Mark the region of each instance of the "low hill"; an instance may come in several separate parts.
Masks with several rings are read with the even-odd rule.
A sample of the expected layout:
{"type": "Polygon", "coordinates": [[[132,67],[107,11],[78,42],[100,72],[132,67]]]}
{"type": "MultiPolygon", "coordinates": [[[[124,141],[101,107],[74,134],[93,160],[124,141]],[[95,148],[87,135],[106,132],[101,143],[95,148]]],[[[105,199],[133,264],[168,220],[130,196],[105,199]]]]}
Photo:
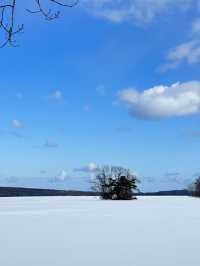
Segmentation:
{"type": "Polygon", "coordinates": [[[0,187],[0,197],[15,197],[38,196],[94,196],[97,194],[93,192],[81,191],[68,191],[62,190],[44,189],[30,188],[12,187],[0,187]]]}
{"type": "MultiPolygon", "coordinates": [[[[12,187],[0,187],[0,197],[18,197],[39,196],[96,196],[100,195],[96,192],[87,191],[63,190],[43,189],[32,188],[12,187]]],[[[172,190],[170,191],[164,191],[145,193],[137,193],[138,196],[184,196],[188,195],[188,191],[186,190],[172,190]]]]}
{"type": "Polygon", "coordinates": [[[175,190],[163,191],[153,192],[141,193],[143,192],[139,193],[138,194],[138,195],[149,196],[185,196],[189,195],[189,194],[188,190],[184,189],[182,190],[175,190]]]}

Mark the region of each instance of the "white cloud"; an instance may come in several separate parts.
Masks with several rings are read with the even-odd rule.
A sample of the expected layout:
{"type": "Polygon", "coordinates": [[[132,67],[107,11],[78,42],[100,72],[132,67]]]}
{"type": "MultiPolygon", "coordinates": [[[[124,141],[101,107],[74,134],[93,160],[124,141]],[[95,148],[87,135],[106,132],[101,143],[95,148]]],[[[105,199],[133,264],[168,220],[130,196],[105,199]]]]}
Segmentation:
{"type": "Polygon", "coordinates": [[[57,91],[53,91],[50,96],[49,98],[54,100],[58,100],[58,101],[63,99],[63,95],[61,91],[59,90],[55,90],[57,91]]]}
{"type": "Polygon", "coordinates": [[[169,86],[160,85],[146,90],[142,92],[138,91],[134,89],[127,89],[123,90],[119,93],[119,97],[122,102],[128,105],[128,109],[133,116],[144,119],[159,119],[175,117],[186,116],[196,114],[200,112],[200,81],[190,81],[192,82],[180,83],[176,83],[169,86]]]}
{"type": "Polygon", "coordinates": [[[12,122],[12,127],[17,128],[22,128],[23,126],[22,122],[16,119],[15,118],[12,122]]]}
{"type": "Polygon", "coordinates": [[[196,1],[194,0],[175,0],[177,1],[171,0],[125,0],[127,1],[121,0],[82,0],[82,6],[95,15],[109,20],[113,22],[134,21],[132,22],[146,23],[151,22],[156,16],[160,15],[164,12],[168,12],[170,9],[174,8],[182,10],[186,9],[196,1]]]}
{"type": "Polygon", "coordinates": [[[87,165],[83,167],[74,169],[74,171],[79,172],[89,173],[93,173],[97,172],[97,171],[99,168],[97,164],[92,162],[87,165]]]}
{"type": "Polygon", "coordinates": [[[55,180],[58,181],[65,181],[68,177],[68,175],[66,171],[64,170],[62,170],[56,177],[55,175],[55,180]]]}

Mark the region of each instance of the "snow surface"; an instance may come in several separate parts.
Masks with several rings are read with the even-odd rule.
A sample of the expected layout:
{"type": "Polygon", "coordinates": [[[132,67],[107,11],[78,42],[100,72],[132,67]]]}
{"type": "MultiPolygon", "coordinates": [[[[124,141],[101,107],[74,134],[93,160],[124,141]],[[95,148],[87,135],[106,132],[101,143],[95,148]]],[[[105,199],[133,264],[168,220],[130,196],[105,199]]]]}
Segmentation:
{"type": "Polygon", "coordinates": [[[102,201],[95,197],[38,197],[34,198],[0,198],[0,265],[5,266],[124,266],[200,266],[199,250],[200,232],[199,228],[200,222],[200,199],[185,197],[141,197],[136,201],[102,201]]]}

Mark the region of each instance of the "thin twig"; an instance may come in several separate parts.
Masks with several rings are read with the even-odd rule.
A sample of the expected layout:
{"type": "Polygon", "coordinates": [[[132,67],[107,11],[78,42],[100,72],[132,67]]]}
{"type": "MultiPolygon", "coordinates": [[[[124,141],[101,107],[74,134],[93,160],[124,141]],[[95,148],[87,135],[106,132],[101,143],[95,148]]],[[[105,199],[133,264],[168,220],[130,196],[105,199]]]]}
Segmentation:
{"type": "MultiPolygon", "coordinates": [[[[5,33],[5,38],[4,43],[0,44],[0,48],[2,48],[8,45],[16,47],[16,42],[14,38],[16,34],[22,33],[24,29],[24,25],[23,24],[19,25],[16,25],[15,18],[17,0],[6,0],[9,2],[4,4],[0,4],[0,30],[5,33]]],[[[42,1],[40,0],[34,0],[36,4],[37,8],[36,10],[31,10],[27,9],[28,12],[33,14],[37,13],[41,13],[48,21],[59,18],[60,12],[60,11],[53,12],[51,9],[46,10],[46,8],[42,6],[42,1]]],[[[63,7],[68,7],[70,8],[75,6],[78,4],[79,0],[75,0],[72,4],[62,2],[65,0],[50,0],[48,1],[52,3],[63,7]]]]}

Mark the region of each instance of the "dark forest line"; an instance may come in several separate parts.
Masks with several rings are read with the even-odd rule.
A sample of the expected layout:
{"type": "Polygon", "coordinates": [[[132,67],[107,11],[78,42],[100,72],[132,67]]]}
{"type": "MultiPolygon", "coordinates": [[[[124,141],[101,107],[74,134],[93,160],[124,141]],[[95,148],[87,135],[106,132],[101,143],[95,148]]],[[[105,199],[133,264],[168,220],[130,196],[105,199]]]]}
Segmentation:
{"type": "MultiPolygon", "coordinates": [[[[12,187],[0,187],[0,197],[17,197],[46,196],[99,196],[99,193],[90,191],[84,191],[68,190],[70,191],[64,190],[43,189],[33,188],[12,187]]],[[[144,193],[140,192],[141,193],[137,193],[134,195],[141,196],[185,196],[189,195],[189,194],[188,190],[171,190],[167,191],[149,192],[144,193]]]]}

